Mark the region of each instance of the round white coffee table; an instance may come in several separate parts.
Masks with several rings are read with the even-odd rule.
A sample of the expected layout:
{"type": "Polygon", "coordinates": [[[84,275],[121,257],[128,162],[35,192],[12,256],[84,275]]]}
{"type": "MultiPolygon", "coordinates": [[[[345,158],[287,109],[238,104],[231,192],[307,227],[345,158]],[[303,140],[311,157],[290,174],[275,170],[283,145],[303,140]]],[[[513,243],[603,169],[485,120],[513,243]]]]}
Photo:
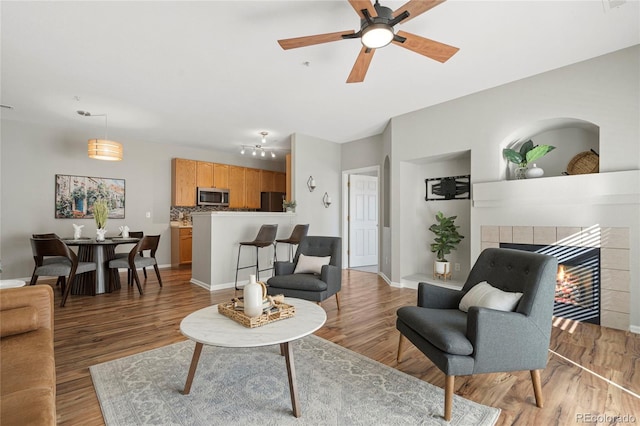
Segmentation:
{"type": "Polygon", "coordinates": [[[13,279],[10,279],[6,280],[0,280],[0,289],[5,288],[13,288],[22,287],[26,285],[26,282],[22,280],[13,279]]]}
{"type": "Polygon", "coordinates": [[[248,328],[218,312],[218,304],[194,312],[183,319],[180,325],[181,333],[196,343],[183,394],[189,394],[203,345],[241,348],[266,346],[280,344],[281,352],[285,357],[286,362],[293,413],[295,417],[300,417],[301,413],[298,398],[292,347],[291,343],[318,330],[326,322],[326,314],[323,308],[315,303],[295,298],[285,298],[285,303],[295,306],[296,310],[294,317],[281,320],[254,328],[248,328]]]}

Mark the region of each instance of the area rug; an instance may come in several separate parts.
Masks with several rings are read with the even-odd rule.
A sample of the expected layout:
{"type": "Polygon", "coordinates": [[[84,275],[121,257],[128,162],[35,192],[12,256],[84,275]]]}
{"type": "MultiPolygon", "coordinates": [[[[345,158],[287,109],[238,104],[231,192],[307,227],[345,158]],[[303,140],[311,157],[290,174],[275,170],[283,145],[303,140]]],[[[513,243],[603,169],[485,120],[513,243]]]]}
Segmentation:
{"type": "Polygon", "coordinates": [[[384,425],[494,425],[501,411],[455,396],[451,423],[443,421],[444,394],[442,389],[365,357],[321,338],[311,335],[293,343],[294,361],[302,416],[296,419],[292,413],[285,360],[277,346],[241,349],[204,346],[190,393],[182,394],[195,343],[190,340],[89,367],[105,421],[107,425],[384,425]]]}

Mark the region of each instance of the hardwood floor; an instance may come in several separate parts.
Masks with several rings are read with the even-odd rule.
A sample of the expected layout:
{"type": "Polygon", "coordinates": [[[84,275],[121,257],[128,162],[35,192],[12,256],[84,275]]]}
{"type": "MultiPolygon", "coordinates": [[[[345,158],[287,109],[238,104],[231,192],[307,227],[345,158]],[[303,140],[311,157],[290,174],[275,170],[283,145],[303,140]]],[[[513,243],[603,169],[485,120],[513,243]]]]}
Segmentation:
{"type": "MultiPolygon", "coordinates": [[[[59,425],[104,425],[103,420],[88,368],[89,366],[185,340],[179,331],[180,320],[192,311],[228,300],[235,295],[233,289],[211,293],[188,282],[191,275],[190,269],[163,269],[162,274],[164,287],[160,289],[152,272],[143,287],[145,294],[141,297],[136,289],[125,286],[119,291],[94,297],[70,295],[65,308],[59,308],[60,294],[56,290],[55,327],[55,348],[57,379],[57,409],[59,425]]],[[[545,405],[542,409],[536,407],[529,371],[460,377],[455,380],[455,393],[464,398],[502,409],[497,425],[563,425],[581,423],[579,415],[635,416],[635,424],[640,420],[640,335],[587,324],[559,322],[553,330],[551,349],[548,366],[541,375],[545,405]],[[636,396],[620,389],[617,385],[632,391],[636,396]]],[[[399,334],[395,328],[396,309],[401,306],[415,304],[416,290],[391,288],[375,274],[350,270],[343,272],[340,313],[333,297],[322,304],[328,315],[327,323],[315,334],[361,354],[443,388],[446,377],[421,353],[407,342],[402,363],[395,362],[399,334]]]]}

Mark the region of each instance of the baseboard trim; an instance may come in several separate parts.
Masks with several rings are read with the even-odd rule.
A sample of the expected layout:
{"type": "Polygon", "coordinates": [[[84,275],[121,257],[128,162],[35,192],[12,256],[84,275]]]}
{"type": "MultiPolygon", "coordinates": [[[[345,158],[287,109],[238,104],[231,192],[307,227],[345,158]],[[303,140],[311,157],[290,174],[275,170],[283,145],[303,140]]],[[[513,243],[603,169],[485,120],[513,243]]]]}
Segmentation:
{"type": "Polygon", "coordinates": [[[640,334],[640,326],[630,325],[629,331],[636,334],[640,334]]]}

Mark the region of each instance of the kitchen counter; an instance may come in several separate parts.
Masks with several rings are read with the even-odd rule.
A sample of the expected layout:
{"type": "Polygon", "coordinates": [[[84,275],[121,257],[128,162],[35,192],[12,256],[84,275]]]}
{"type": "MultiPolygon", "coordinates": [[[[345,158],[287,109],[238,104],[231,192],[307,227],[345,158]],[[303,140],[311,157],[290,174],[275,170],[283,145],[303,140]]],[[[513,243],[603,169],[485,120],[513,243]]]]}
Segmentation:
{"type": "Polygon", "coordinates": [[[181,221],[171,221],[170,223],[170,227],[175,228],[192,228],[192,223],[190,222],[186,225],[181,221]]]}
{"type": "MultiPolygon", "coordinates": [[[[214,212],[193,213],[191,217],[193,222],[193,239],[192,243],[193,251],[191,283],[204,287],[211,291],[226,288],[234,287],[239,241],[252,241],[263,224],[278,224],[277,240],[289,237],[296,223],[296,214],[291,212],[242,212],[220,211],[214,212]]],[[[245,248],[241,251],[240,266],[253,265],[255,258],[255,249],[245,248]]],[[[259,249],[261,268],[267,268],[273,260],[273,249],[269,248],[259,249]]],[[[250,268],[239,271],[238,282],[240,287],[248,281],[249,274],[253,274],[254,270],[250,268]]],[[[282,244],[278,251],[279,258],[285,260],[288,256],[288,246],[282,244]]],[[[260,274],[260,280],[265,280],[270,277],[270,271],[265,271],[260,274]]]]}

